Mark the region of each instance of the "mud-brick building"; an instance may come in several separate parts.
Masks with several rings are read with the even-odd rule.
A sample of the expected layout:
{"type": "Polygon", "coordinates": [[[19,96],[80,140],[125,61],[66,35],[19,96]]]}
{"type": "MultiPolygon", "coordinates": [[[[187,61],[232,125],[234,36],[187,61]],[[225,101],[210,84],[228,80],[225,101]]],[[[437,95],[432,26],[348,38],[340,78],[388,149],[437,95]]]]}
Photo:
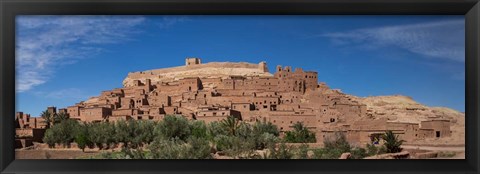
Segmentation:
{"type": "MultiPolygon", "coordinates": [[[[305,71],[301,68],[293,68],[289,66],[276,66],[274,74],[270,73],[265,61],[257,63],[233,62],[213,62],[203,63],[200,58],[186,58],[184,66],[180,66],[129,73],[123,81],[123,87],[100,92],[100,95],[78,103],[64,109],[72,118],[83,122],[93,122],[127,120],[161,120],[167,115],[181,115],[187,118],[208,122],[217,121],[233,116],[245,122],[268,121],[276,125],[281,132],[290,131],[294,123],[301,122],[316,133],[318,143],[338,132],[342,132],[346,134],[348,141],[360,144],[369,143],[387,130],[391,130],[400,137],[408,142],[418,139],[447,137],[451,135],[449,120],[424,120],[420,122],[396,122],[386,119],[373,118],[366,105],[357,101],[352,97],[336,89],[332,89],[324,82],[319,82],[320,74],[314,71],[305,71]]],[[[26,120],[30,125],[35,125],[35,121],[26,120]]]]}

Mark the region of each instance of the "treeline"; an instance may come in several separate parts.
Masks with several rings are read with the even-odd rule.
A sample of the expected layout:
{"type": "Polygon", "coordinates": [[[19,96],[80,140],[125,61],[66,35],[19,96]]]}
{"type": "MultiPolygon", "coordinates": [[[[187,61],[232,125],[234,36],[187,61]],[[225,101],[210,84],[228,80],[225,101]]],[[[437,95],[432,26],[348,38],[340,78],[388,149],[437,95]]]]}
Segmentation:
{"type": "Polygon", "coordinates": [[[203,121],[189,120],[181,116],[166,116],[162,121],[137,120],[91,123],[83,123],[70,119],[65,119],[53,125],[46,131],[43,141],[51,147],[56,145],[69,146],[73,142],[77,143],[78,147],[84,151],[87,148],[109,149],[121,146],[123,151],[117,152],[105,152],[95,158],[120,159],[211,159],[215,153],[238,159],[291,159],[296,158],[300,159],[313,158],[321,159],[338,158],[343,152],[351,152],[353,158],[362,158],[366,156],[383,152],[376,147],[372,145],[365,149],[350,146],[343,135],[339,135],[335,140],[326,140],[324,148],[316,149],[309,148],[307,144],[296,147],[285,143],[311,143],[316,142],[315,133],[309,130],[300,122],[293,125],[294,130],[285,132],[285,136],[281,139],[277,126],[269,122],[257,122],[250,124],[241,121],[231,116],[221,121],[215,121],[207,124],[203,121]]]}

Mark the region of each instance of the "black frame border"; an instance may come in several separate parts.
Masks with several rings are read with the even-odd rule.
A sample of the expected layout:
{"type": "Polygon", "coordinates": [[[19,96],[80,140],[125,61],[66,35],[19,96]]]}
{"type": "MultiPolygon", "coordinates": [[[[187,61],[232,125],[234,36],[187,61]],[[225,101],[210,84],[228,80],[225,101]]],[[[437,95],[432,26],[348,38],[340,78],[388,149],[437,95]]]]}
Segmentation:
{"type": "Polygon", "coordinates": [[[115,1],[111,0],[0,0],[0,36],[1,40],[0,53],[0,169],[2,173],[133,173],[309,173],[445,173],[465,173],[470,174],[479,173],[479,134],[478,126],[480,126],[478,109],[480,96],[478,92],[479,88],[480,28],[480,4],[478,0],[279,0],[275,1],[265,0],[232,0],[228,1],[216,0],[119,0],[115,1]],[[235,15],[439,15],[465,15],[466,51],[466,153],[466,160],[314,160],[101,160],[15,160],[14,147],[15,79],[15,15],[163,15],[165,14],[212,15],[216,14],[235,15]]]}

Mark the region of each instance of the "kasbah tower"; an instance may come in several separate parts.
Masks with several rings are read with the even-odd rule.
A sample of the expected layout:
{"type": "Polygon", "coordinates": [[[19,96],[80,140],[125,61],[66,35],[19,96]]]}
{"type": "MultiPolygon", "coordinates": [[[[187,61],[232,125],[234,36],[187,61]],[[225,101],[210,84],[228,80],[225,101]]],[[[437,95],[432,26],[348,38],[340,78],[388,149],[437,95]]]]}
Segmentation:
{"type": "MultiPolygon", "coordinates": [[[[370,143],[374,137],[384,134],[386,130],[391,130],[407,143],[422,139],[435,137],[439,138],[451,136],[451,120],[441,117],[434,117],[418,122],[392,121],[385,117],[377,118],[376,113],[360,102],[353,96],[345,94],[339,90],[331,89],[323,82],[318,82],[319,77],[317,72],[311,71],[305,71],[301,68],[276,66],[274,75],[270,73],[266,62],[261,62],[257,64],[241,62],[237,63],[225,62],[216,62],[202,63],[201,58],[186,58],[184,66],[129,73],[123,82],[123,87],[101,92],[100,95],[59,110],[59,112],[67,112],[70,118],[85,122],[95,122],[123,120],[162,120],[165,115],[181,115],[189,119],[202,120],[206,122],[219,121],[229,116],[233,116],[247,123],[253,123],[259,121],[267,121],[277,125],[281,132],[292,130],[292,125],[300,121],[308,128],[316,133],[317,142],[321,143],[324,139],[335,135],[335,132],[344,132],[350,144],[363,144],[370,143]]],[[[39,118],[32,118],[22,113],[17,113],[17,122],[21,128],[37,129],[46,126],[40,124],[39,118]]]]}

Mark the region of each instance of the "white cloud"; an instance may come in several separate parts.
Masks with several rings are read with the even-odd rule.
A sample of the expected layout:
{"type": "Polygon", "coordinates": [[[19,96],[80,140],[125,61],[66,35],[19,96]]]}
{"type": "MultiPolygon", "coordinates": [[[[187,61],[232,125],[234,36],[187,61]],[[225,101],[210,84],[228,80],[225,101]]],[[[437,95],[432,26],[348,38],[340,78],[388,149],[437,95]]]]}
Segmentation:
{"type": "Polygon", "coordinates": [[[83,91],[79,89],[75,88],[69,88],[65,89],[57,90],[49,92],[41,91],[36,91],[32,93],[36,95],[36,96],[40,96],[45,98],[54,99],[85,99],[86,96],[92,96],[94,95],[89,95],[87,94],[83,91]]]}
{"type": "Polygon", "coordinates": [[[38,85],[45,83],[49,80],[57,67],[62,65],[75,63],[79,59],[91,56],[101,51],[100,45],[107,44],[113,44],[130,40],[130,35],[138,32],[135,28],[144,22],[144,17],[138,16],[19,16],[16,20],[17,24],[16,47],[16,62],[17,82],[16,92],[22,92],[27,91],[38,85]]]}
{"type": "Polygon", "coordinates": [[[465,41],[464,20],[449,20],[447,21],[443,21],[415,24],[391,26],[372,28],[360,29],[343,32],[326,33],[318,36],[330,38],[333,44],[345,46],[360,45],[366,48],[378,48],[395,46],[409,51],[413,53],[419,54],[429,58],[438,58],[446,60],[451,60],[459,62],[465,62],[465,41]]]}
{"type": "Polygon", "coordinates": [[[178,23],[180,23],[191,20],[188,16],[163,16],[160,21],[162,21],[161,22],[157,24],[160,29],[164,29],[169,28],[174,25],[178,23]]]}

